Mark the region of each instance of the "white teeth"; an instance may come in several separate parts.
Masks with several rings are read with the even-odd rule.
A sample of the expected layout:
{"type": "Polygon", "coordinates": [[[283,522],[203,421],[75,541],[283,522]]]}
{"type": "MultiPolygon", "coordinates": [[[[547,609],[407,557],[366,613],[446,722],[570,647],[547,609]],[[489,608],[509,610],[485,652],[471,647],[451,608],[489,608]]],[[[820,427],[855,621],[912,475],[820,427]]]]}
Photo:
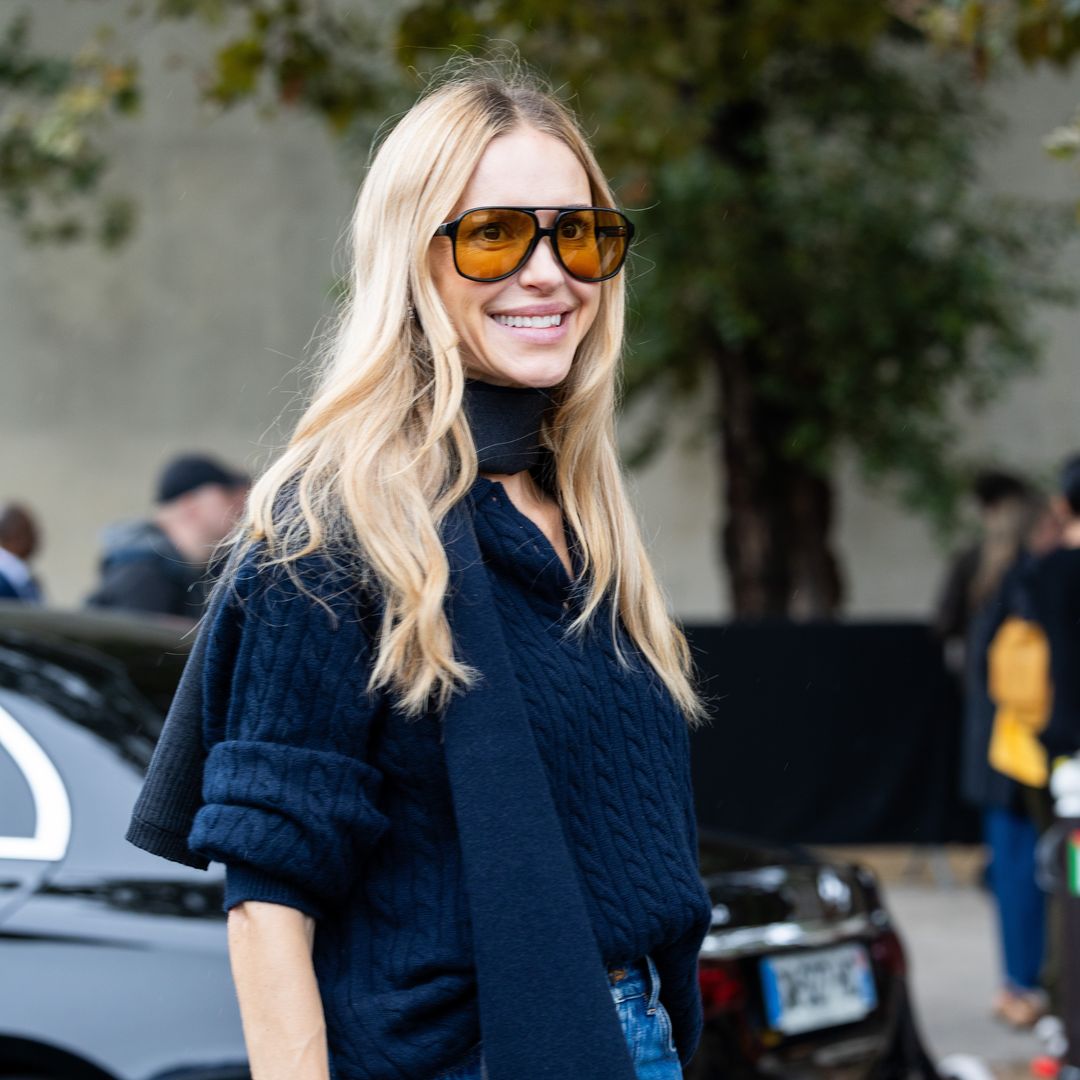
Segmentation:
{"type": "Polygon", "coordinates": [[[562,318],[561,314],[538,316],[520,316],[494,315],[493,319],[501,325],[512,327],[544,328],[561,325],[562,318]]]}

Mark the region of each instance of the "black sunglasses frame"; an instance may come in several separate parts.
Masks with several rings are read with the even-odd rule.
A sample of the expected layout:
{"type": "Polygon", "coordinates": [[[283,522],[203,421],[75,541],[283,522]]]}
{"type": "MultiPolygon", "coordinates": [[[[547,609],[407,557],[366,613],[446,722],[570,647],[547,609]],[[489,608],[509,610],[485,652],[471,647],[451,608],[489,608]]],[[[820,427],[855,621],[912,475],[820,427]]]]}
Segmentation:
{"type": "Polygon", "coordinates": [[[609,207],[585,206],[541,206],[533,207],[511,206],[481,206],[468,209],[454,219],[439,225],[433,236],[450,238],[455,269],[459,275],[469,280],[484,283],[491,283],[507,279],[520,271],[531,258],[542,238],[549,237],[555,257],[559,265],[572,277],[585,283],[598,283],[615,277],[623,268],[634,233],[634,225],[622,212],[609,207]],[[534,225],[534,234],[519,262],[509,271],[496,277],[480,278],[463,272],[458,262],[457,251],[457,233],[462,220],[471,213],[491,210],[512,210],[524,213],[532,218],[534,225]],[[555,234],[563,217],[584,211],[599,211],[618,215],[622,222],[619,228],[625,228],[625,246],[622,257],[614,270],[600,277],[583,277],[570,269],[562,258],[555,234]],[[542,210],[560,210],[551,227],[545,228],[541,226],[536,213],[542,210]]]}

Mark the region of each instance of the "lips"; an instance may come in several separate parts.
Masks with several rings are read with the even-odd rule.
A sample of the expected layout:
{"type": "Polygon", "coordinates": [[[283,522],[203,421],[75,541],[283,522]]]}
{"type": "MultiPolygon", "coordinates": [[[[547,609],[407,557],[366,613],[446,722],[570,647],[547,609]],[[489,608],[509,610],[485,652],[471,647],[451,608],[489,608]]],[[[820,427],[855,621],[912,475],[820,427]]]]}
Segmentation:
{"type": "Polygon", "coordinates": [[[546,302],[534,302],[515,308],[500,309],[487,312],[493,316],[497,315],[514,316],[540,316],[560,314],[566,315],[577,305],[571,304],[568,308],[566,301],[548,301],[546,302]]]}

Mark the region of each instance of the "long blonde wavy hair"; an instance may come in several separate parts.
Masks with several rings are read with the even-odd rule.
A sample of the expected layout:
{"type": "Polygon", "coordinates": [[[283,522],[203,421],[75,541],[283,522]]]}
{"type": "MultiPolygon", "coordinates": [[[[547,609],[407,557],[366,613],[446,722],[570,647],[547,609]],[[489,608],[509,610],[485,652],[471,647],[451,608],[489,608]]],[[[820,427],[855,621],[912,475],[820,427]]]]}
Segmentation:
{"type": "MultiPolygon", "coordinates": [[[[450,576],[439,527],[451,507],[465,496],[477,476],[476,450],[461,406],[465,379],[457,332],[434,286],[428,258],[432,236],[451,211],[491,140],[522,126],[559,138],[576,154],[588,176],[595,205],[615,205],[611,191],[573,117],[565,107],[527,78],[484,72],[460,74],[430,90],[405,114],[377,148],[358,195],[351,225],[351,278],[346,298],[323,355],[317,385],[285,451],[254,486],[240,535],[245,546],[263,542],[268,561],[288,565],[318,550],[355,556],[384,602],[370,688],[388,688],[408,716],[444,703],[476,676],[457,660],[444,605],[450,576]]],[[[602,284],[598,314],[578,348],[569,376],[552,394],[555,404],[541,437],[554,454],[556,496],[583,556],[586,589],[582,609],[569,631],[583,631],[608,596],[611,610],[666,685],[691,724],[704,714],[691,680],[691,661],[685,638],[672,621],[645,552],[618,462],[614,418],[624,319],[624,286],[621,275],[602,284]]]]}

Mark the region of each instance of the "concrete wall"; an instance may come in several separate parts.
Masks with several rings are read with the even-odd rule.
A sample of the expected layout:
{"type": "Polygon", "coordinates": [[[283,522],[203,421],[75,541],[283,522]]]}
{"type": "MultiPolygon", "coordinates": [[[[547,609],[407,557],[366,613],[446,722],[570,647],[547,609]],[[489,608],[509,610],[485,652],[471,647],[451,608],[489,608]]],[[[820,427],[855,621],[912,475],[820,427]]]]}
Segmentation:
{"type": "MultiPolygon", "coordinates": [[[[47,537],[41,572],[54,601],[75,603],[92,585],[100,529],[113,519],[143,515],[148,509],[154,478],[162,463],[179,450],[203,448],[255,468],[281,435],[274,421],[290,404],[308,339],[327,309],[335,241],[347,218],[358,178],[348,175],[328,136],[312,121],[288,115],[269,125],[249,111],[219,116],[195,106],[191,71],[170,69],[170,58],[190,54],[191,32],[187,27],[137,28],[134,41],[149,89],[140,118],[118,126],[113,186],[137,197],[141,219],[133,242],[114,255],[92,248],[30,249],[6,225],[0,226],[0,493],[25,498],[41,511],[47,537]]],[[[43,40],[63,45],[80,41],[106,11],[124,6],[35,0],[34,15],[43,40]]]]}
{"type": "MultiPolygon", "coordinates": [[[[107,522],[147,512],[154,475],[170,454],[199,447],[255,469],[281,438],[309,338],[329,307],[333,248],[347,218],[358,180],[310,118],[283,117],[268,125],[247,110],[219,117],[194,105],[190,72],[170,69],[169,57],[191,51],[191,29],[146,25],[132,30],[149,89],[141,117],[117,131],[115,185],[137,196],[142,214],[135,240],[115,255],[88,248],[30,250],[5,222],[0,228],[0,497],[23,497],[39,511],[47,534],[40,570],[54,602],[73,605],[93,585],[98,533],[107,522]]],[[[721,482],[711,445],[686,452],[674,446],[635,478],[647,533],[677,611],[687,618],[712,619],[725,613],[725,591],[715,551],[721,482]]],[[[936,587],[943,556],[923,524],[897,509],[887,492],[869,490],[845,468],[838,539],[846,561],[852,614],[917,614],[925,609],[936,587]]],[[[1007,401],[984,417],[964,422],[970,446],[1021,466],[1044,469],[1075,443],[1080,388],[1074,351],[1075,313],[1046,313],[1047,360],[1039,378],[1016,384],[1007,401]]],[[[1042,155],[1038,138],[1080,103],[1080,72],[1076,77],[1025,76],[993,93],[1011,123],[1006,138],[987,160],[987,184],[1001,190],[1080,198],[1080,175],[1042,155]]],[[[74,5],[67,0],[34,0],[33,9],[41,40],[61,46],[77,43],[116,3],[74,5]]]]}

